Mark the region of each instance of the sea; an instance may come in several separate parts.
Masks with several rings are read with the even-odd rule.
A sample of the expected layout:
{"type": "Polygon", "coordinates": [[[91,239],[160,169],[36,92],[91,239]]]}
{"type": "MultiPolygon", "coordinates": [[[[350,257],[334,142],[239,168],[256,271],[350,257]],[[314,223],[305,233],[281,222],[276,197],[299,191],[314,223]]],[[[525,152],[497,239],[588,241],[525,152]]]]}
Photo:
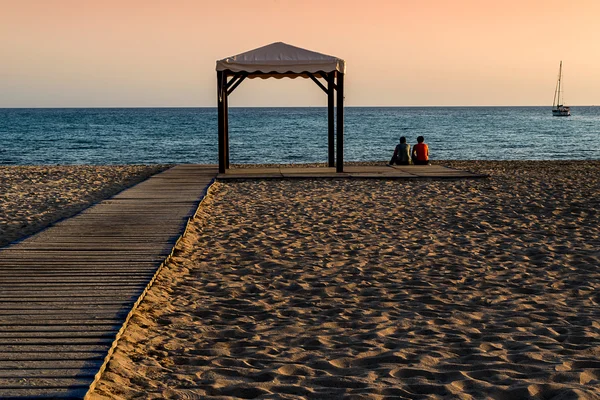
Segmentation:
{"type": "MultiPolygon", "coordinates": [[[[389,161],[400,136],[405,136],[408,143],[416,144],[416,138],[422,135],[429,146],[431,159],[460,160],[600,160],[600,107],[596,106],[571,107],[572,117],[553,117],[550,107],[345,107],[344,112],[344,161],[389,161]]],[[[62,165],[89,164],[93,165],[186,163],[217,164],[217,108],[44,108],[34,109],[0,109],[0,165],[62,165]]],[[[230,108],[229,113],[230,137],[230,161],[234,164],[276,163],[278,164],[327,162],[327,109],[322,107],[281,108],[230,108]]]]}

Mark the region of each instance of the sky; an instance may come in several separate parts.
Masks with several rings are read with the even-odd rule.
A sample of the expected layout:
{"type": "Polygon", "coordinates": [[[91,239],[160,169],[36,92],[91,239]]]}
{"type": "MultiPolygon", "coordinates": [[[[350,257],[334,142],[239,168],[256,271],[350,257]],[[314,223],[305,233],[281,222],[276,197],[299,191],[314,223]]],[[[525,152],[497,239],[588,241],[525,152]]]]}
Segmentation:
{"type": "MultiPolygon", "coordinates": [[[[216,60],[279,41],[345,59],[347,67],[345,82],[345,105],[354,106],[542,106],[552,104],[559,65],[562,59],[565,105],[600,105],[600,0],[349,0],[255,1],[237,0],[0,0],[0,107],[216,107],[216,60]]],[[[245,80],[229,99],[230,106],[326,106],[326,95],[309,79],[245,80]]]]}

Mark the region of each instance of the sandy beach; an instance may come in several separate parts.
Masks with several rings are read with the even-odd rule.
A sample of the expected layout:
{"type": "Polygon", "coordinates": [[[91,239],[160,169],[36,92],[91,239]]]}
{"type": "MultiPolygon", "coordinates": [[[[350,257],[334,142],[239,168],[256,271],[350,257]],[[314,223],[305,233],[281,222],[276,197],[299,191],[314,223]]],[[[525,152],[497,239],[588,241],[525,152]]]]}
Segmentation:
{"type": "Polygon", "coordinates": [[[38,231],[58,220],[74,215],[98,201],[108,198],[128,187],[140,182],[156,172],[163,170],[167,167],[158,165],[154,166],[131,165],[129,166],[0,166],[0,247],[38,231]]]}
{"type": "Polygon", "coordinates": [[[188,232],[132,320],[92,398],[98,399],[167,398],[460,398],[464,399],[571,398],[600,398],[600,230],[597,219],[600,208],[600,162],[453,162],[445,164],[493,175],[486,180],[433,181],[321,180],[215,183],[188,232]]]}
{"type": "MultiPolygon", "coordinates": [[[[600,230],[597,219],[600,208],[600,162],[525,162],[455,161],[442,164],[492,175],[485,180],[425,181],[336,180],[256,181],[215,183],[188,232],[134,316],[93,395],[92,399],[196,398],[305,398],[318,399],[449,398],[476,399],[557,398],[600,399],[600,230]]],[[[152,172],[152,167],[3,167],[2,231],[0,237],[4,243],[75,211],[152,172]]]]}

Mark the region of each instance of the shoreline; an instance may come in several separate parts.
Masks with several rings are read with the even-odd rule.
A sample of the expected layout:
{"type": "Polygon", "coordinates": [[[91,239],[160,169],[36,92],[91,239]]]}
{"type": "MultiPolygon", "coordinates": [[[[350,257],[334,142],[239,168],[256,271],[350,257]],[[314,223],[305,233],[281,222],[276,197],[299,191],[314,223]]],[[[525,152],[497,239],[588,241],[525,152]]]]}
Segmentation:
{"type": "MultiPolygon", "coordinates": [[[[0,165],[0,248],[29,236],[62,219],[73,216],[99,201],[106,199],[131,186],[171,166],[166,164],[148,165],[0,165]]],[[[565,168],[580,167],[582,176],[594,172],[600,165],[600,160],[530,160],[526,161],[510,160],[432,160],[432,163],[465,170],[493,175],[511,170],[517,175],[529,174],[536,176],[552,173],[560,175],[565,168]]],[[[232,168],[253,168],[279,166],[326,166],[326,163],[307,163],[305,164],[232,164],[232,168]]],[[[366,161],[364,162],[348,162],[344,165],[385,165],[386,161],[366,161]]]]}
{"type": "MultiPolygon", "coordinates": [[[[62,219],[71,217],[100,201],[111,197],[119,192],[144,180],[153,174],[169,168],[172,164],[153,164],[149,165],[0,165],[0,245],[0,249],[5,246],[34,234],[62,219]]],[[[579,168],[583,177],[594,173],[600,166],[600,160],[443,160],[431,160],[435,164],[491,175],[505,174],[509,171],[516,175],[545,176],[553,174],[559,176],[565,173],[565,169],[579,168]]],[[[242,169],[280,166],[287,167],[325,167],[327,163],[283,164],[266,164],[232,164],[232,169],[238,168],[242,169]]],[[[345,165],[359,165],[364,166],[385,165],[387,161],[365,161],[363,162],[346,162],[345,165]]]]}

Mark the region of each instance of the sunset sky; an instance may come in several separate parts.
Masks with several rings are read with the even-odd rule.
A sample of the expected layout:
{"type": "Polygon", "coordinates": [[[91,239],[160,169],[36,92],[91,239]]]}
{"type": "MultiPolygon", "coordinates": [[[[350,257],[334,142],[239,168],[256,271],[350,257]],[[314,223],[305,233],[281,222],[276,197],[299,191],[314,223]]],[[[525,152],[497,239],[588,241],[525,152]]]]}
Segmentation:
{"type": "MultiPolygon", "coordinates": [[[[216,105],[216,60],[279,41],[342,58],[347,62],[346,104],[350,106],[551,105],[560,61],[563,60],[566,103],[570,105],[600,105],[600,0],[453,0],[358,0],[300,1],[266,0],[260,2],[240,0],[0,0],[0,107],[212,107],[216,105]]],[[[311,80],[276,80],[246,80],[230,98],[230,106],[326,106],[326,97],[311,80]]]]}

